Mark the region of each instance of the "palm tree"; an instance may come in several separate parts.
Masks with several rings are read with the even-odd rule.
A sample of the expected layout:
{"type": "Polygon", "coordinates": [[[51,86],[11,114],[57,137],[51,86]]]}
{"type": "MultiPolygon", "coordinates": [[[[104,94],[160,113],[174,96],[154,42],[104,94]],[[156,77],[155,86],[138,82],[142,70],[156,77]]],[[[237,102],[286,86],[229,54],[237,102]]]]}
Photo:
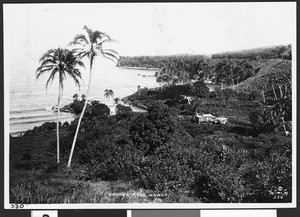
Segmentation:
{"type": "Polygon", "coordinates": [[[73,101],[78,101],[78,94],[74,94],[73,97],[73,101]]]}
{"type": "Polygon", "coordinates": [[[114,100],[115,104],[119,104],[120,100],[120,98],[115,98],[114,100]]]}
{"type": "Polygon", "coordinates": [[[106,89],[104,92],[105,99],[106,97],[107,99],[114,96],[114,94],[113,90],[109,89],[106,89]]]}
{"type": "Polygon", "coordinates": [[[48,87],[49,83],[53,81],[56,75],[58,75],[59,88],[58,93],[57,116],[57,163],[59,163],[59,123],[60,105],[60,101],[62,97],[63,87],[64,89],[63,83],[67,75],[73,79],[78,87],[80,86],[79,77],[81,80],[81,74],[77,66],[84,67],[84,65],[77,56],[73,52],[66,49],[59,48],[57,49],[53,49],[49,50],[41,57],[40,62],[41,65],[37,68],[36,73],[36,77],[37,79],[46,72],[51,73],[46,83],[46,90],[48,87]]]}
{"type": "Polygon", "coordinates": [[[116,51],[109,49],[104,49],[103,46],[106,43],[114,41],[105,33],[98,31],[94,31],[86,26],[82,27],[86,31],[87,35],[81,34],[76,35],[72,42],[69,44],[76,46],[76,50],[79,50],[78,54],[81,58],[88,57],[90,65],[89,81],[88,86],[85,103],[79,119],[74,138],[71,150],[67,167],[71,168],[71,162],[76,142],[81,122],[86,109],[89,96],[90,89],[92,76],[92,69],[94,60],[96,56],[101,56],[109,59],[113,61],[118,61],[118,54],[116,51]]]}
{"type": "Polygon", "coordinates": [[[140,96],[140,94],[141,86],[139,84],[137,87],[139,96],[140,96]]]}

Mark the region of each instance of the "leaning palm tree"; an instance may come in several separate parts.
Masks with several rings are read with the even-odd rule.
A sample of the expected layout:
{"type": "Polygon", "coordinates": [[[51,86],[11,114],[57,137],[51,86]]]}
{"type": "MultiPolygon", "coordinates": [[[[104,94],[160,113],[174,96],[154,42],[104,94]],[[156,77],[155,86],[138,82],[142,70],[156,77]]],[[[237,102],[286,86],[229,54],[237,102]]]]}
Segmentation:
{"type": "Polygon", "coordinates": [[[67,167],[71,168],[71,162],[76,142],[81,122],[87,106],[87,102],[88,102],[91,83],[92,75],[93,62],[94,62],[96,56],[101,56],[105,58],[109,59],[113,61],[117,61],[119,57],[117,52],[111,49],[107,49],[103,48],[103,45],[114,40],[109,37],[106,33],[98,31],[94,31],[86,26],[82,27],[86,31],[87,35],[81,34],[76,35],[72,42],[69,44],[75,46],[75,49],[78,50],[78,54],[81,58],[88,57],[90,65],[90,69],[88,87],[86,95],[86,100],[78,122],[71,150],[67,167]]]}
{"type": "Polygon", "coordinates": [[[41,57],[40,62],[41,65],[37,68],[36,73],[36,77],[37,79],[46,72],[51,73],[46,83],[46,90],[48,87],[49,83],[53,81],[56,75],[58,76],[58,83],[59,81],[58,90],[58,94],[57,115],[57,163],[59,163],[59,125],[60,103],[60,99],[61,101],[64,86],[63,83],[67,76],[71,77],[75,82],[75,83],[79,88],[80,84],[79,79],[81,79],[81,74],[77,66],[84,67],[83,63],[80,60],[73,52],[66,49],[59,48],[57,49],[53,49],[49,50],[41,57]]]}
{"type": "Polygon", "coordinates": [[[104,94],[105,98],[109,99],[109,98],[114,96],[114,94],[113,90],[109,89],[106,89],[104,92],[104,94]]]}

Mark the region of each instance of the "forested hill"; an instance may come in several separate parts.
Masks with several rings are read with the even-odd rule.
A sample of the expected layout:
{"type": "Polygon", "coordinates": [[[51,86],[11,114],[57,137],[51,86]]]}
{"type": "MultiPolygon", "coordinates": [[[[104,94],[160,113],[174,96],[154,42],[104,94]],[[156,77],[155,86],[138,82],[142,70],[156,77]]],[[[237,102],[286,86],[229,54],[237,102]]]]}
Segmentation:
{"type": "Polygon", "coordinates": [[[203,80],[206,82],[210,82],[227,86],[234,86],[244,81],[242,90],[249,86],[248,84],[253,83],[252,79],[259,83],[260,74],[270,74],[270,72],[280,65],[279,69],[291,76],[291,45],[279,45],[277,46],[266,47],[230,52],[225,52],[217,54],[213,54],[211,58],[203,55],[183,55],[161,56],[147,56],[125,57],[121,57],[118,63],[118,67],[134,67],[159,68],[156,74],[156,80],[162,84],[173,85],[187,83],[193,80],[203,80]]]}
{"type": "Polygon", "coordinates": [[[272,60],[267,60],[264,62],[262,62],[260,68],[258,68],[257,72],[255,75],[248,78],[238,84],[237,89],[240,90],[263,90],[268,91],[266,90],[271,90],[275,87],[271,85],[273,85],[276,80],[276,85],[275,89],[278,89],[278,95],[283,94],[285,93],[287,85],[291,85],[292,75],[292,65],[291,61],[287,60],[284,60],[274,59],[272,60]]]}
{"type": "Polygon", "coordinates": [[[193,55],[184,54],[180,55],[159,56],[121,56],[118,62],[118,66],[121,67],[135,67],[156,68],[161,68],[168,67],[171,63],[180,66],[184,67],[183,66],[191,63],[195,63],[209,59],[207,56],[203,55],[193,55]]]}
{"type": "Polygon", "coordinates": [[[121,56],[118,62],[118,67],[134,67],[157,68],[165,68],[171,65],[184,69],[191,65],[199,65],[199,67],[195,66],[192,68],[202,69],[203,64],[206,64],[210,66],[214,65],[218,59],[245,59],[249,60],[272,59],[284,59],[291,60],[292,56],[291,51],[291,45],[279,45],[275,46],[272,46],[257,48],[243,50],[237,51],[232,51],[213,54],[212,53],[211,58],[206,55],[181,55],[159,56],[135,56],[131,57],[129,56],[121,56]]]}
{"type": "Polygon", "coordinates": [[[231,59],[279,59],[284,59],[291,60],[292,56],[291,55],[291,45],[287,45],[287,46],[283,45],[279,45],[277,46],[272,46],[249,49],[237,51],[224,52],[215,54],[213,54],[211,58],[214,59],[222,59],[226,58],[231,59]]]}

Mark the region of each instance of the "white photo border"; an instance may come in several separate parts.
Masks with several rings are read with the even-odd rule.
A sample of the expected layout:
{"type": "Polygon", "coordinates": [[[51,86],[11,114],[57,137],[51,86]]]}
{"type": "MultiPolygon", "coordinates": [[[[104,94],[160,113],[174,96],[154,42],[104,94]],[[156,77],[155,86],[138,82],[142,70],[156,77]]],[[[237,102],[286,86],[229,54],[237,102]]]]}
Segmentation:
{"type": "MultiPolygon", "coordinates": [[[[292,208],[296,208],[297,190],[297,158],[296,160],[297,152],[297,98],[297,54],[296,50],[297,46],[296,33],[297,25],[295,21],[293,36],[294,38],[292,45],[292,115],[293,119],[292,124],[292,202],[290,203],[215,203],[114,203],[92,204],[24,204],[23,209],[27,209],[31,210],[40,209],[49,210],[56,209],[125,209],[129,210],[140,209],[259,209],[292,208]]],[[[14,204],[9,202],[9,157],[10,149],[9,144],[10,140],[9,135],[9,75],[5,73],[5,50],[8,49],[5,43],[5,34],[3,33],[4,63],[4,138],[4,209],[15,209],[12,205],[14,204]]],[[[3,4],[3,32],[5,31],[5,4],[3,4]]],[[[294,6],[295,20],[296,18],[296,2],[286,2],[286,4],[293,4],[294,6]]],[[[206,3],[217,4],[216,2],[204,2],[206,3]]],[[[238,4],[245,3],[250,3],[248,2],[241,2],[238,4]]],[[[268,2],[271,3],[279,3],[277,2],[268,2]]],[[[89,2],[84,4],[90,4],[89,2]]],[[[119,4],[118,2],[113,4],[119,4]]],[[[158,4],[157,2],[152,4],[158,4]]]]}

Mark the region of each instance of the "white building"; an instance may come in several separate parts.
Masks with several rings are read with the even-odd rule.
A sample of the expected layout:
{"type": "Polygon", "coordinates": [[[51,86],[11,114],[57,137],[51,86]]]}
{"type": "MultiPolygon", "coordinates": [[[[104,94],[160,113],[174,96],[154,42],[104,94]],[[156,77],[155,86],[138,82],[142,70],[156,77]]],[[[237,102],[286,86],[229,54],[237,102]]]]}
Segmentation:
{"type": "Polygon", "coordinates": [[[215,119],[215,123],[226,124],[228,121],[228,119],[224,117],[218,117],[215,119]]]}
{"type": "Polygon", "coordinates": [[[199,122],[214,122],[216,118],[216,117],[210,114],[205,114],[199,115],[201,114],[196,113],[196,115],[199,119],[199,122]]]}

